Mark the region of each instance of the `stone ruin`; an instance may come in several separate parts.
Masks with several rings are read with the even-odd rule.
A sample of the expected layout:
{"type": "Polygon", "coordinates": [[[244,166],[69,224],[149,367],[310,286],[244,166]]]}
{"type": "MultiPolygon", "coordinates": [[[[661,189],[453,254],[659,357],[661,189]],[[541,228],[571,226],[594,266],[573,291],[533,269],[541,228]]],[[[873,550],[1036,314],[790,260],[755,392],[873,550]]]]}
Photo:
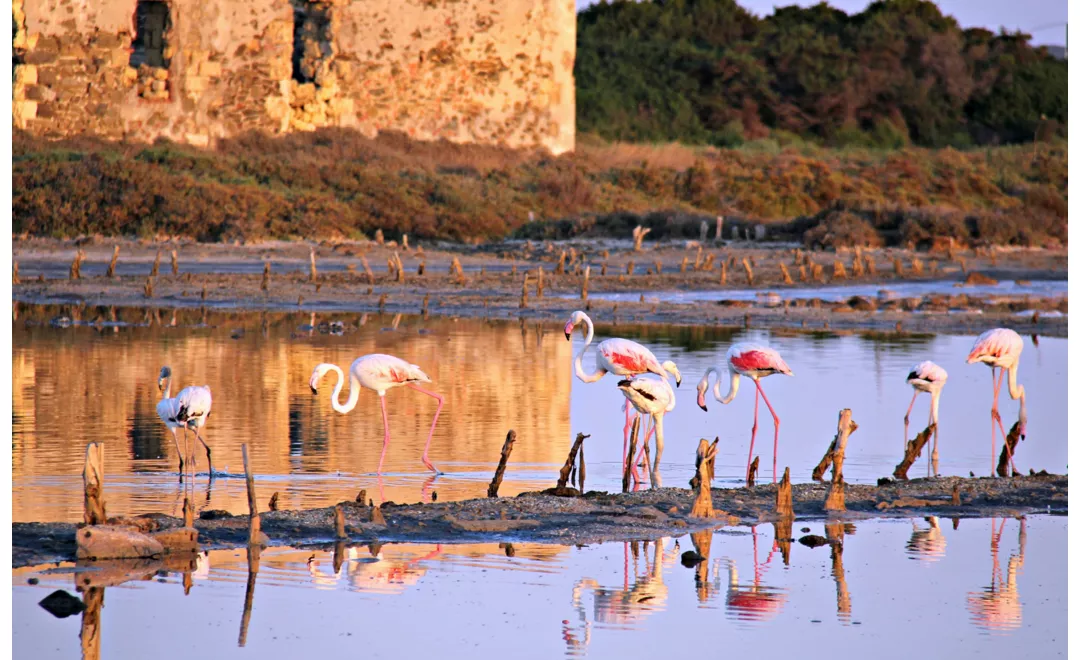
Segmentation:
{"type": "Polygon", "coordinates": [[[350,127],[372,136],[383,130],[399,131],[415,139],[503,145],[516,148],[544,147],[556,155],[575,148],[575,92],[573,74],[576,33],[575,0],[84,0],[14,0],[14,76],[13,127],[50,139],[85,133],[112,139],[151,141],[159,137],[200,146],[253,130],[274,134],[331,126],[350,127]]]}

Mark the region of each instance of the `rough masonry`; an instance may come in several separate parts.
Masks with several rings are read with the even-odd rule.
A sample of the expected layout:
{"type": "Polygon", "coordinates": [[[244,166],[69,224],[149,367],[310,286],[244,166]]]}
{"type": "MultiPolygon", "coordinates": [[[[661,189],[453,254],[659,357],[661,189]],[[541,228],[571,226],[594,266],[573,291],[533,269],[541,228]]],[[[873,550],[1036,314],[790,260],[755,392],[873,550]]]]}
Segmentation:
{"type": "Polygon", "coordinates": [[[416,139],[507,145],[511,147],[545,147],[556,154],[573,149],[575,132],[574,64],[576,32],[575,0],[59,0],[14,0],[14,127],[48,138],[90,133],[112,139],[151,141],[159,137],[201,146],[254,129],[272,134],[331,126],[352,127],[372,136],[383,130],[401,131],[416,139]]]}

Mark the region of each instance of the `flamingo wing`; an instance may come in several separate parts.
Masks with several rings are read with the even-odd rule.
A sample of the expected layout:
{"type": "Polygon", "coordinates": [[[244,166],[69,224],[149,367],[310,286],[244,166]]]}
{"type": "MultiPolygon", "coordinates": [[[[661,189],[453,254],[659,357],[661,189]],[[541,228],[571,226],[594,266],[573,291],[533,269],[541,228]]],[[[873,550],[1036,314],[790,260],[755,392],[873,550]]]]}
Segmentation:
{"type": "Polygon", "coordinates": [[[431,382],[430,378],[417,366],[395,356],[383,354],[370,354],[357,359],[354,363],[352,368],[363,383],[380,383],[387,387],[402,385],[412,382],[431,382]]]}
{"type": "Polygon", "coordinates": [[[987,359],[1000,360],[1007,357],[1018,357],[1023,347],[1023,340],[1015,331],[1005,328],[997,328],[985,332],[977,338],[967,358],[969,364],[979,361],[987,361],[987,359]]]}
{"type": "Polygon", "coordinates": [[[176,398],[178,407],[176,419],[181,422],[208,417],[210,413],[212,404],[212,396],[208,386],[192,386],[183,389],[176,398]]]}
{"type": "Polygon", "coordinates": [[[728,352],[728,362],[735,370],[741,373],[754,372],[791,374],[791,370],[776,350],[767,347],[754,344],[740,343],[731,347],[728,352]]]}
{"type": "Polygon", "coordinates": [[[156,407],[156,411],[163,423],[170,428],[179,424],[177,420],[177,415],[179,411],[179,405],[176,397],[164,398],[159,401],[156,407]]]}
{"type": "Polygon", "coordinates": [[[653,353],[647,348],[636,342],[620,338],[604,340],[597,346],[600,353],[618,375],[633,375],[652,372],[664,375],[663,370],[653,353]]]}
{"type": "Polygon", "coordinates": [[[931,361],[925,361],[913,366],[906,379],[909,382],[913,380],[920,380],[931,384],[945,382],[948,376],[946,370],[931,361]]]}

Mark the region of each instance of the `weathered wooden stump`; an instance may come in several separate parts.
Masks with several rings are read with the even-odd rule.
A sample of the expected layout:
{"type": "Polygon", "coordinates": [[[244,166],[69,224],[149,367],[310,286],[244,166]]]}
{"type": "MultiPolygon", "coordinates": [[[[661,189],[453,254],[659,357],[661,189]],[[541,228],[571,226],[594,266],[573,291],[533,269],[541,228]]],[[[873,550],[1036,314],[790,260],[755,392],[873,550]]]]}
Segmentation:
{"type": "Polygon", "coordinates": [[[748,488],[754,488],[757,473],[759,468],[759,456],[755,456],[751,464],[747,475],[746,486],[748,488]]]}
{"type": "MultiPolygon", "coordinates": [[[[1011,428],[1003,444],[996,470],[998,476],[1005,477],[1009,475],[1009,467],[1015,455],[1015,449],[1020,439],[1019,422],[1016,422],[1011,428]]],[[[1014,471],[1013,476],[1017,476],[1014,471]]]]}
{"type": "Polygon", "coordinates": [[[633,462],[635,458],[640,427],[640,417],[634,416],[630,432],[629,449],[625,464],[622,485],[622,493],[628,493],[630,488],[630,483],[634,467],[633,462]]]}
{"type": "Polygon", "coordinates": [[[835,441],[835,446],[832,451],[832,479],[826,497],[824,509],[828,511],[841,511],[846,510],[845,497],[845,490],[842,472],[846,446],[849,437],[857,428],[857,424],[851,419],[851,409],[844,409],[839,413],[838,426],[838,431],[835,441]]]}
{"type": "Polygon", "coordinates": [[[899,480],[908,480],[907,473],[912,464],[919,458],[924,447],[927,443],[932,435],[936,427],[936,424],[931,424],[913,439],[907,442],[903,459],[896,467],[893,473],[893,477],[899,480]]]}
{"type": "Polygon", "coordinates": [[[696,455],[696,497],[689,515],[693,517],[704,518],[710,518],[714,516],[714,512],[711,494],[711,484],[719,440],[717,436],[711,446],[705,438],[700,439],[696,455]]]}
{"type": "Polygon", "coordinates": [[[489,485],[487,493],[489,498],[494,498],[498,497],[498,490],[501,484],[505,470],[507,462],[512,451],[516,438],[516,431],[510,430],[507,434],[501,453],[500,460],[492,480],[489,485]]]}
{"type": "Polygon", "coordinates": [[[785,467],[784,474],[779,484],[776,495],[775,508],[775,513],[782,518],[788,518],[793,517],[792,490],[792,485],[790,479],[790,467],[785,467]]]}

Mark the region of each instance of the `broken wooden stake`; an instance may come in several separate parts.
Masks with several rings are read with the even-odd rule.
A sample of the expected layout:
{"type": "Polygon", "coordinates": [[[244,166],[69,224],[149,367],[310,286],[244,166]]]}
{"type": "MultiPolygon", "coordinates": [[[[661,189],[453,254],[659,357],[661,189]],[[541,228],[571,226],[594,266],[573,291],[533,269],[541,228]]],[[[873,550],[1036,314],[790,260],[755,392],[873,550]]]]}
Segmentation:
{"type": "Polygon", "coordinates": [[[367,498],[366,489],[361,489],[356,496],[355,501],[356,502],[362,505],[367,505],[367,498]]]}
{"type": "Polygon", "coordinates": [[[88,443],[86,451],[83,474],[84,492],[84,522],[89,525],[105,524],[106,518],[105,502],[103,491],[104,469],[104,443],[88,443]]]}
{"type": "Polygon", "coordinates": [[[581,289],[581,300],[588,300],[588,290],[590,271],[591,267],[587,265],[584,272],[584,276],[581,289]]]}
{"type": "Polygon", "coordinates": [[[528,294],[529,274],[527,271],[524,275],[523,280],[519,308],[524,309],[528,307],[528,294]]]}
{"type": "Polygon", "coordinates": [[[646,228],[639,225],[632,231],[634,250],[636,252],[642,252],[642,242],[647,234],[651,232],[651,228],[646,228]]]}
{"type": "Polygon", "coordinates": [[[334,511],[335,521],[335,538],[340,540],[348,538],[345,527],[345,522],[344,511],[341,504],[337,504],[334,511]]]}
{"type": "Polygon", "coordinates": [[[14,260],[13,265],[13,277],[12,282],[14,286],[21,283],[19,275],[19,271],[18,262],[14,260]]]}
{"type": "Polygon", "coordinates": [[[501,484],[505,470],[507,462],[512,451],[516,438],[516,431],[510,430],[507,434],[501,453],[500,459],[492,480],[489,485],[487,493],[489,498],[498,498],[498,490],[501,484]]]}
{"type": "MultiPolygon", "coordinates": [[[[1016,422],[1011,428],[1004,442],[999,458],[996,471],[998,476],[1005,477],[1009,476],[1009,470],[1010,464],[1015,455],[1015,449],[1020,439],[1019,422],[1016,422]]],[[[1016,476],[1015,470],[1012,476],[1016,476]]]]}
{"type": "Polygon", "coordinates": [[[753,488],[755,484],[756,476],[759,466],[759,456],[755,456],[751,464],[747,475],[746,486],[748,488],[753,488]]]}
{"type": "Polygon", "coordinates": [[[720,281],[721,285],[727,285],[728,273],[728,269],[726,260],[721,262],[720,281]]]}
{"type": "Polygon", "coordinates": [[[372,507],[371,519],[370,521],[372,524],[386,526],[386,521],[384,516],[381,510],[381,506],[377,507],[372,507]]]}
{"type": "Polygon", "coordinates": [[[848,279],[847,271],[842,261],[835,259],[834,261],[833,276],[832,274],[833,279],[848,279]]]}
{"type": "Polygon", "coordinates": [[[538,266],[537,271],[536,294],[538,300],[543,299],[544,287],[543,278],[543,274],[544,270],[542,266],[538,266]]]}
{"type": "Polygon", "coordinates": [[[752,286],[754,282],[754,277],[752,268],[747,258],[742,258],[742,264],[746,273],[747,281],[748,285],[752,286]]]}
{"type": "Polygon", "coordinates": [[[714,516],[713,504],[711,494],[711,486],[719,438],[717,437],[710,446],[707,440],[703,438],[699,440],[699,444],[696,454],[696,497],[689,516],[699,518],[710,518],[714,516]]]}
{"type": "Polygon", "coordinates": [[[270,284],[271,267],[271,263],[267,260],[264,264],[264,266],[260,289],[264,292],[268,292],[270,284]]]}
{"type": "Polygon", "coordinates": [[[785,264],[781,262],[779,265],[782,275],[784,283],[790,285],[794,283],[788,270],[785,264]]]}
{"type": "Polygon", "coordinates": [[[396,274],[396,279],[398,283],[406,283],[405,274],[405,269],[401,260],[399,254],[396,250],[393,255],[393,258],[395,262],[396,274]]]}
{"type": "Polygon", "coordinates": [[[633,462],[635,458],[640,427],[640,417],[635,415],[631,427],[629,443],[629,449],[625,464],[622,485],[622,493],[628,493],[630,488],[630,483],[633,470],[633,462]]]}
{"type": "Polygon", "coordinates": [[[269,501],[268,506],[268,511],[277,511],[279,502],[280,492],[274,492],[269,501]]]}
{"type": "Polygon", "coordinates": [[[842,471],[847,442],[849,437],[857,428],[857,424],[851,419],[851,409],[844,409],[839,413],[837,438],[835,442],[835,447],[832,452],[832,480],[829,487],[824,505],[824,509],[828,511],[841,511],[846,510],[844,485],[842,471]]]}
{"type": "Polygon", "coordinates": [[[154,290],[153,277],[148,277],[144,285],[144,296],[147,298],[154,298],[154,290]]]}
{"type": "Polygon", "coordinates": [[[584,488],[586,475],[586,467],[584,453],[584,445],[582,444],[579,450],[578,457],[578,466],[577,470],[578,476],[578,488],[580,493],[584,496],[585,490],[584,488]]]}
{"type": "Polygon", "coordinates": [[[69,271],[69,278],[72,280],[79,280],[81,277],[81,264],[84,258],[84,254],[82,250],[78,248],[69,271]]]}
{"type": "Polygon", "coordinates": [[[106,275],[109,279],[115,277],[115,271],[118,259],[120,249],[118,245],[114,247],[113,254],[108,267],[106,275]]]}
{"type": "Polygon", "coordinates": [[[931,424],[905,445],[905,453],[901,463],[896,466],[893,473],[894,478],[900,480],[908,480],[907,473],[912,464],[919,458],[924,447],[927,443],[932,435],[936,427],[936,424],[931,424]]]}
{"type": "Polygon", "coordinates": [[[776,496],[775,511],[778,516],[785,517],[792,517],[794,514],[792,500],[792,487],[790,479],[790,467],[785,467],[784,475],[779,484],[776,496]]]}
{"type": "Polygon", "coordinates": [[[249,545],[265,545],[265,536],[261,531],[261,523],[257,505],[253,474],[251,470],[248,457],[247,443],[241,445],[242,451],[242,458],[245,474],[248,503],[249,505],[249,545]]]}
{"type": "Polygon", "coordinates": [[[171,250],[171,271],[173,276],[177,276],[179,273],[178,257],[176,249],[171,250]]]}
{"type": "Polygon", "coordinates": [[[591,435],[578,433],[569,453],[564,465],[560,470],[558,481],[556,487],[556,491],[564,491],[571,472],[574,466],[583,441],[591,435]]]}
{"type": "Polygon", "coordinates": [[[159,272],[161,257],[161,252],[159,249],[156,254],[155,259],[153,263],[151,273],[151,277],[155,277],[158,276],[159,272]]]}

